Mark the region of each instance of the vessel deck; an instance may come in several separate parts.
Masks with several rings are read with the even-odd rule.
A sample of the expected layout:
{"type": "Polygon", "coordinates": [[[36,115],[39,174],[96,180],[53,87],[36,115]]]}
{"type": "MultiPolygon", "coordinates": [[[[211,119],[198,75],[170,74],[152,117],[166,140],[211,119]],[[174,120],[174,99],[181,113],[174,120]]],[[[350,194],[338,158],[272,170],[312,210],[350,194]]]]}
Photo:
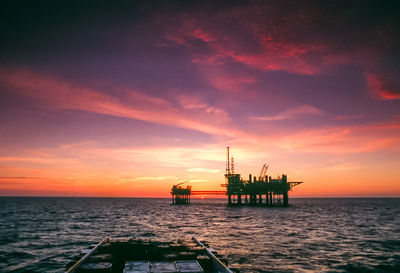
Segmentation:
{"type": "Polygon", "coordinates": [[[165,273],[170,272],[190,272],[194,273],[223,272],[231,272],[227,267],[227,261],[212,249],[204,242],[199,242],[194,237],[191,241],[179,240],[176,242],[164,242],[144,241],[129,239],[106,239],[97,245],[83,251],[72,262],[67,265],[67,273],[88,273],[109,272],[118,273],[161,272],[165,273]]]}

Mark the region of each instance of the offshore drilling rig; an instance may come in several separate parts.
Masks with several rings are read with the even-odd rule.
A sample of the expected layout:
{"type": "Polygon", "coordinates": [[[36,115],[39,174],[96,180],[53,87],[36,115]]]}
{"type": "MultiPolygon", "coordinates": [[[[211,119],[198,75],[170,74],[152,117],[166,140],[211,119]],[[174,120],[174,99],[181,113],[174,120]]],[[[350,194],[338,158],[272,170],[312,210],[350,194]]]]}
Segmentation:
{"type": "Polygon", "coordinates": [[[234,164],[233,157],[230,159],[229,151],[229,147],[227,147],[226,171],[225,176],[226,182],[223,186],[227,187],[226,195],[228,196],[228,204],[231,205],[235,204],[240,205],[244,204],[255,205],[281,205],[288,206],[288,191],[293,189],[293,187],[304,182],[287,182],[287,175],[284,174],[280,177],[276,178],[266,175],[268,169],[268,165],[264,164],[258,177],[250,175],[248,180],[243,180],[240,174],[236,174],[234,171],[234,164]]]}
{"type": "Polygon", "coordinates": [[[228,199],[228,205],[263,205],[267,206],[280,205],[287,206],[289,201],[288,193],[293,187],[304,182],[288,182],[287,175],[283,174],[277,178],[273,178],[267,175],[268,165],[264,164],[258,177],[249,175],[249,180],[243,180],[240,174],[236,174],[234,170],[234,158],[230,156],[230,151],[228,146],[227,149],[226,169],[225,178],[225,183],[220,186],[226,187],[226,191],[192,191],[190,186],[183,188],[181,185],[190,181],[185,181],[173,186],[171,190],[172,200],[172,204],[190,204],[191,195],[227,195],[228,199]]]}

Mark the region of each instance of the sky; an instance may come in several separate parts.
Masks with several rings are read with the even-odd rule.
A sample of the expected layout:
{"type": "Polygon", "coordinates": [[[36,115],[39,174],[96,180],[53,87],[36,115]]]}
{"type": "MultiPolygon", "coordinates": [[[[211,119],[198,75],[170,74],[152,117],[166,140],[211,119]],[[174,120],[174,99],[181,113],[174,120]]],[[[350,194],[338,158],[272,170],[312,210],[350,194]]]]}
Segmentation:
{"type": "Polygon", "coordinates": [[[168,197],[172,185],[186,180],[196,190],[223,190],[220,186],[224,182],[226,147],[230,147],[235,164],[235,172],[245,177],[258,174],[265,163],[269,165],[268,175],[275,177],[287,173],[289,181],[304,181],[289,194],[293,197],[400,197],[400,4],[396,1],[366,1],[83,1],[2,1],[0,12],[0,196],[101,196],[124,197],[168,197]]]}

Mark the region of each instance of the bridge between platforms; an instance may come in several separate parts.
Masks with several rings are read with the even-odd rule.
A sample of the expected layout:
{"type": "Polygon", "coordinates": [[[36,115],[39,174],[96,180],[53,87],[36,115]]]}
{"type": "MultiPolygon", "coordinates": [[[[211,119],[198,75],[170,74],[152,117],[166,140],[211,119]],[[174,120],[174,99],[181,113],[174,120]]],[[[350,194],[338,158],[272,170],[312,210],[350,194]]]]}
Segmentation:
{"type": "Polygon", "coordinates": [[[227,192],[225,191],[191,191],[191,195],[226,195],[227,192]]]}

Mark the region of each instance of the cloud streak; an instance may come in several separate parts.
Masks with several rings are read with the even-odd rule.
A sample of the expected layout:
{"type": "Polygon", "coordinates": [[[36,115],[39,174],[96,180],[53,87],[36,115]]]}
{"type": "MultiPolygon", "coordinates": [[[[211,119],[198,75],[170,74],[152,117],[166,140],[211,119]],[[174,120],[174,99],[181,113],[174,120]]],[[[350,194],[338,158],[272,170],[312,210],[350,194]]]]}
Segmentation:
{"type": "Polygon", "coordinates": [[[159,176],[157,177],[139,177],[131,179],[126,179],[124,180],[135,181],[153,181],[170,180],[175,180],[179,178],[172,176],[159,176]]]}
{"type": "Polygon", "coordinates": [[[308,105],[303,105],[301,106],[286,110],[276,115],[272,116],[252,117],[252,119],[264,121],[276,121],[290,119],[294,119],[304,115],[322,115],[323,111],[315,107],[308,105]]]}
{"type": "Polygon", "coordinates": [[[190,168],[186,170],[189,172],[193,172],[208,173],[218,173],[221,171],[217,169],[198,168],[190,168]]]}
{"type": "Polygon", "coordinates": [[[190,14],[177,14],[175,21],[170,22],[165,39],[170,42],[188,48],[193,55],[193,62],[201,64],[212,64],[217,65],[235,62],[264,71],[284,71],[296,74],[307,75],[316,75],[337,64],[348,63],[356,59],[361,60],[365,49],[354,51],[350,49],[346,51],[337,47],[330,37],[326,35],[325,30],[316,28],[317,20],[325,21],[323,17],[316,17],[319,8],[309,6],[307,12],[303,9],[288,15],[285,7],[277,3],[272,5],[255,4],[242,7],[213,11],[209,13],[199,12],[194,12],[190,14]],[[309,31],[310,28],[314,30],[314,39],[306,39],[301,35],[303,31],[309,31]]]}
{"type": "Polygon", "coordinates": [[[381,100],[395,100],[400,99],[400,83],[395,84],[397,83],[394,82],[399,80],[397,79],[392,79],[382,76],[375,75],[371,74],[368,74],[366,78],[367,78],[367,82],[369,87],[372,91],[373,97],[374,97],[381,100]]]}
{"type": "Polygon", "coordinates": [[[132,89],[121,88],[122,91],[129,93],[129,98],[128,102],[92,89],[72,85],[67,82],[34,73],[30,71],[8,70],[2,69],[0,72],[0,81],[16,89],[18,93],[32,98],[50,107],[58,109],[78,110],[101,114],[128,118],[146,121],[171,126],[198,131],[210,134],[232,136],[242,134],[239,130],[234,129],[235,126],[231,123],[229,116],[221,109],[209,106],[203,102],[199,103],[197,98],[182,95],[180,98],[182,109],[174,107],[171,103],[163,99],[150,96],[145,93],[132,89]]]}
{"type": "MultiPolygon", "coordinates": [[[[203,132],[215,136],[227,137],[232,140],[254,144],[266,143],[274,149],[289,149],[296,151],[328,152],[335,153],[367,152],[379,149],[385,149],[390,145],[397,146],[396,138],[378,138],[376,133],[370,135],[363,130],[363,138],[349,133],[359,131],[360,127],[334,127],[326,129],[310,129],[299,132],[290,132],[282,133],[271,131],[266,135],[259,133],[240,130],[233,124],[227,112],[219,107],[212,106],[197,97],[182,94],[177,97],[179,107],[175,106],[167,100],[151,96],[133,89],[121,89],[129,95],[127,100],[122,100],[92,89],[72,85],[64,81],[52,78],[27,71],[6,70],[2,69],[0,73],[0,81],[10,86],[20,94],[32,98],[49,107],[60,109],[76,110],[140,120],[176,127],[203,132]]],[[[268,116],[252,117],[256,121],[279,121],[298,118],[307,115],[322,115],[323,111],[311,105],[301,105],[301,106],[286,110],[276,115],[268,116]]],[[[113,151],[109,154],[117,158],[129,158],[137,154],[148,155],[149,150],[145,149],[142,154],[139,150],[123,152],[113,151]]],[[[30,160],[10,157],[0,159],[4,161],[17,160],[30,160]]],[[[185,157],[181,152],[177,157],[177,161],[185,157]]],[[[53,159],[35,158],[31,160],[40,161],[53,159]]],[[[156,148],[155,153],[160,153],[156,148]]],[[[185,164],[182,160],[180,164],[185,164]]]]}

